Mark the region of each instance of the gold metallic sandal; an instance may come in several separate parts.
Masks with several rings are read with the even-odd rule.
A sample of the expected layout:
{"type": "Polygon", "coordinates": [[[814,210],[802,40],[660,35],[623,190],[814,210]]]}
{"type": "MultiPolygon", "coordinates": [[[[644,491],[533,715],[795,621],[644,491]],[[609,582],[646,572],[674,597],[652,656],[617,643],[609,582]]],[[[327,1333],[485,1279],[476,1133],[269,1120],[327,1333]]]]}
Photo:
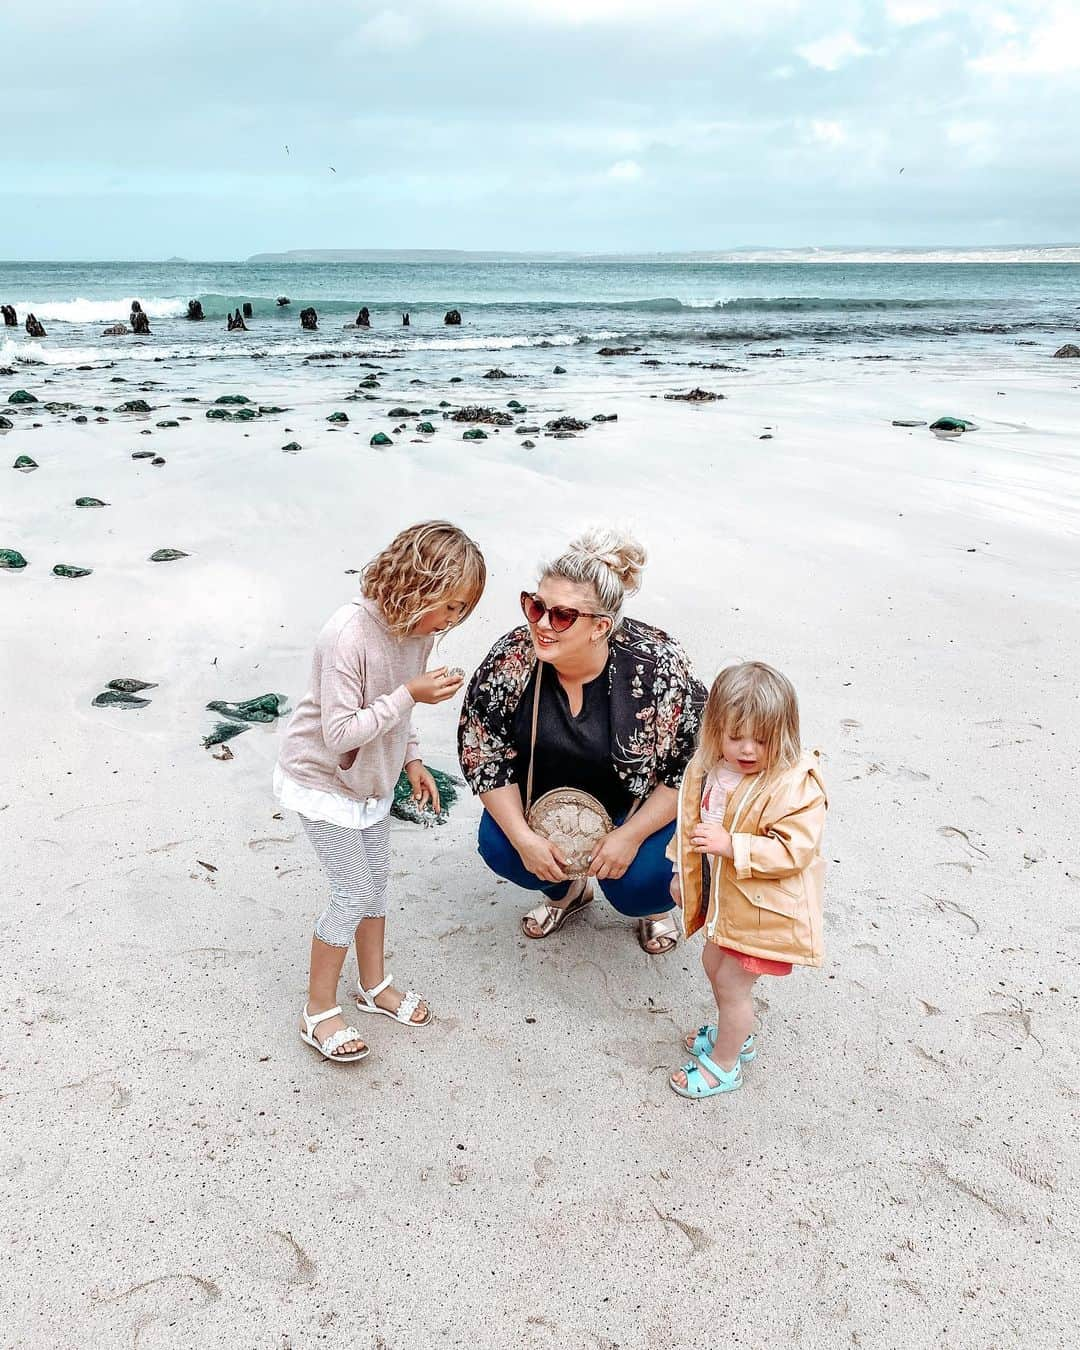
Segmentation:
{"type": "Polygon", "coordinates": [[[669,954],[677,945],[679,934],[678,924],[668,915],[652,919],[644,918],[638,919],[638,942],[647,955],[656,956],[669,954]],[[651,950],[646,944],[651,941],[660,941],[665,944],[657,950],[651,950]]]}
{"type": "Polygon", "coordinates": [[[543,904],[529,911],[522,917],[521,924],[524,935],[533,940],[545,938],[562,927],[570,917],[583,911],[594,900],[591,882],[586,878],[582,878],[571,885],[566,897],[557,903],[543,904]],[[541,930],[538,934],[528,931],[526,924],[529,919],[541,930]]]}

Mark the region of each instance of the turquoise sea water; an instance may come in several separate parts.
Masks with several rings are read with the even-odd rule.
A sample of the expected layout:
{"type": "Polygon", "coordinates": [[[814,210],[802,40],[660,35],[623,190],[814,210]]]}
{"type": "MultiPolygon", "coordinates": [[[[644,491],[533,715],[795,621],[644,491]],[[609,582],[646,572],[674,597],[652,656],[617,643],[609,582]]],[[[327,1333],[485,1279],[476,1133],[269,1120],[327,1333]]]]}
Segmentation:
{"type": "Polygon", "coordinates": [[[735,361],[779,347],[789,356],[833,358],[906,355],[964,348],[1014,353],[1018,344],[1047,345],[1073,339],[1080,328],[1080,265],[1043,263],[725,262],[690,260],[553,259],[520,257],[498,260],[331,263],[0,263],[0,302],[16,305],[20,327],[0,330],[0,365],[22,361],[64,367],[105,362],[256,358],[287,366],[330,351],[353,355],[428,352],[437,368],[462,362],[464,352],[484,352],[524,373],[559,361],[592,362],[602,345],[639,346],[641,359],[735,361]],[[105,338],[102,329],[126,318],[136,297],[151,318],[150,338],[105,338]],[[247,333],[226,333],[224,316],[248,300],[255,310],[247,333]],[[21,323],[31,309],[47,327],[45,340],[28,340],[21,323]],[[298,312],[309,304],[318,310],[321,325],[316,333],[301,332],[298,312]],[[370,330],[346,327],[362,304],[372,311],[370,330]],[[207,319],[197,324],[186,320],[187,301],[200,298],[207,319]],[[463,312],[461,328],[444,328],[442,313],[452,306],[463,312]],[[411,314],[410,328],[400,325],[403,310],[411,314]],[[280,294],[291,298],[289,307],[276,306],[280,294]]]}

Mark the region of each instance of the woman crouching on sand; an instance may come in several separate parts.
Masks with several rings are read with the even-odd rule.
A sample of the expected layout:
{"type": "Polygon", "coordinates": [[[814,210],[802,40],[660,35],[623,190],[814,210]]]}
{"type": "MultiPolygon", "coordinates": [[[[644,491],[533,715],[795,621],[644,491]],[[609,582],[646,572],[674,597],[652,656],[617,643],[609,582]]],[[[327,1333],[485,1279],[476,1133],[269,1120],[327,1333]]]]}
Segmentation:
{"type": "Polygon", "coordinates": [[[665,954],[675,948],[679,930],[671,916],[670,869],[664,854],[673,833],[679,781],[693,753],[705,690],[693,675],[680,645],[660,630],[621,615],[624,598],[637,591],[646,552],[633,538],[608,529],[591,529],[572,542],[562,556],[545,566],[535,589],[521,592],[521,604],[527,623],[504,636],[493,647],[470,682],[459,726],[459,754],[466,779],[484,803],[477,848],[491,870],[525,889],[543,892],[544,902],[522,917],[526,937],[545,939],[592,902],[594,878],[616,911],[638,920],[638,941],[649,955],[665,954]],[[560,847],[528,824],[528,805],[560,787],[589,792],[607,812],[614,826],[592,848],[586,876],[570,879],[560,847]]]}

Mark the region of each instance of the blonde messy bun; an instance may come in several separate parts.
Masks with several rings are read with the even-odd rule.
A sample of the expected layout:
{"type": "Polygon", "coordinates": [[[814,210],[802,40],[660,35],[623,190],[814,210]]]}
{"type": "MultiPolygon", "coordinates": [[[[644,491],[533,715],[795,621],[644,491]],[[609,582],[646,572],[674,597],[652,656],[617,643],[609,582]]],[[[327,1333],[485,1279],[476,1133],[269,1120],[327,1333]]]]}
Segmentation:
{"type": "Polygon", "coordinates": [[[626,596],[636,593],[640,589],[641,576],[647,557],[644,547],[629,533],[608,527],[589,527],[569,544],[565,552],[542,569],[542,577],[558,577],[590,588],[594,592],[598,611],[608,615],[617,623],[626,596]]]}

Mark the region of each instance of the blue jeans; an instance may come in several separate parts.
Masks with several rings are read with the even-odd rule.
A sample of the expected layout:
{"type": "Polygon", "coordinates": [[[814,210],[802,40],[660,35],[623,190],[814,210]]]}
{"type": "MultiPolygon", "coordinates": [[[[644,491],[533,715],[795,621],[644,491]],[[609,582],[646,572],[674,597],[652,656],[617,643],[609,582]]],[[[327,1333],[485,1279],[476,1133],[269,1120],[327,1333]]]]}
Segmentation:
{"type": "MultiPolygon", "coordinates": [[[[676,828],[673,821],[645,839],[629,868],[621,878],[601,880],[598,885],[615,910],[629,918],[665,913],[673,908],[669,890],[673,867],[664,854],[676,828]]],[[[485,809],[480,823],[478,835],[478,851],[489,868],[498,875],[527,890],[541,890],[549,900],[558,901],[566,894],[568,883],[546,883],[527,870],[516,851],[492,816],[485,809]]]]}

